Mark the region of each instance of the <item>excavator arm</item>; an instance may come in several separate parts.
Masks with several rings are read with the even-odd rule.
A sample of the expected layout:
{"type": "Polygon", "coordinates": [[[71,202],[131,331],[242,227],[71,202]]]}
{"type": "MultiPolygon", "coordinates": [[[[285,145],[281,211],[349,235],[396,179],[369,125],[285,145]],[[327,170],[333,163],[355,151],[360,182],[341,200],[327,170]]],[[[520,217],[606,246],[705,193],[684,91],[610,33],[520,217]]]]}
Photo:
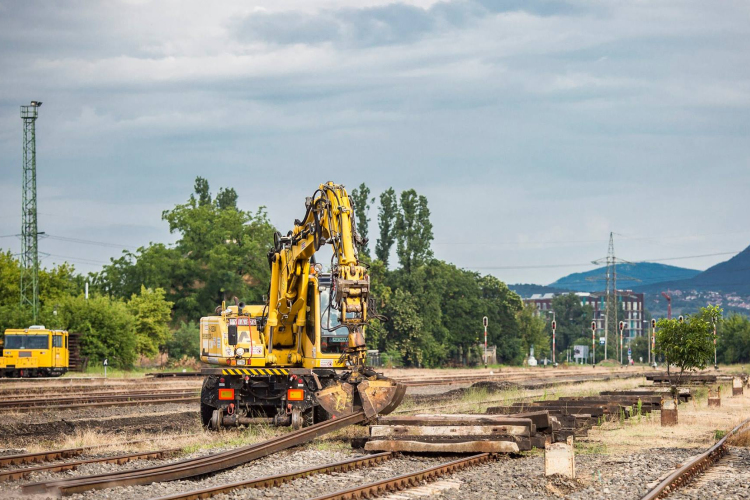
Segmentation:
{"type": "Polygon", "coordinates": [[[349,196],[343,186],[329,182],[321,185],[311,198],[307,198],[305,219],[295,221],[294,229],[286,236],[276,235],[273,248],[269,254],[272,273],[265,333],[270,353],[273,349],[274,335],[295,335],[306,325],[308,279],[312,258],[324,243],[332,244],[334,253],[332,276],[334,294],[331,307],[339,311],[341,322],[349,332],[347,360],[350,365],[357,366],[363,364],[366,351],[363,329],[367,322],[367,300],[369,296],[369,276],[366,268],[359,263],[356,247],[359,237],[354,225],[353,210],[349,196]]]}
{"type": "MultiPolygon", "coordinates": [[[[350,371],[343,373],[336,383],[317,392],[317,401],[333,416],[340,417],[362,408],[368,417],[389,412],[399,404],[405,392],[405,387],[385,378],[365,367],[366,351],[364,329],[368,321],[368,301],[370,290],[368,269],[360,263],[357,254],[357,245],[361,240],[355,226],[353,210],[350,198],[343,186],[330,182],[320,185],[311,198],[307,198],[304,219],[295,221],[294,229],[284,236],[276,232],[273,249],[268,253],[272,276],[265,323],[264,333],[268,346],[268,361],[274,363],[273,345],[298,346],[300,334],[307,324],[309,277],[315,254],[324,244],[330,244],[333,249],[331,276],[333,292],[330,306],[338,311],[340,322],[348,331],[347,347],[342,357],[350,371]]],[[[288,359],[293,363],[302,359],[298,351],[299,359],[288,359]]]]}

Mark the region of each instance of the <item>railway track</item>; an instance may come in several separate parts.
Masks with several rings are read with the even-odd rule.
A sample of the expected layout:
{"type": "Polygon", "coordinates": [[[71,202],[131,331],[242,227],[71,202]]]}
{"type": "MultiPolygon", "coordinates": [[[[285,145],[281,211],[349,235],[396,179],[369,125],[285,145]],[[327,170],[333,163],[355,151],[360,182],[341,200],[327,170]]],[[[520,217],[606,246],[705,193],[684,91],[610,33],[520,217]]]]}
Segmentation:
{"type": "Polygon", "coordinates": [[[76,469],[81,465],[97,463],[112,464],[123,464],[134,460],[155,459],[162,459],[176,454],[180,452],[180,448],[132,453],[99,458],[80,460],[69,462],[48,464],[39,466],[29,467],[0,471],[0,481],[6,481],[22,479],[32,473],[45,472],[59,472],[76,469]]]}
{"type": "Polygon", "coordinates": [[[250,488],[262,488],[278,486],[296,479],[317,474],[329,474],[335,472],[345,472],[381,463],[393,457],[393,453],[387,452],[375,454],[324,465],[301,469],[287,473],[274,475],[195,490],[160,497],[153,500],[195,500],[204,499],[238,490],[250,488]]]}
{"type": "Polygon", "coordinates": [[[677,489],[687,485],[697,477],[709,469],[728,453],[728,441],[741,435],[750,432],[750,419],[747,419],[733,429],[728,433],[713,446],[676,470],[658,484],[641,499],[644,500],[655,500],[665,498],[677,489]]]}
{"type": "Polygon", "coordinates": [[[23,486],[24,493],[32,494],[36,493],[60,495],[66,495],[91,490],[122,486],[146,485],[154,482],[171,481],[205,475],[231,468],[285,449],[306,443],[317,437],[364,421],[365,417],[363,411],[346,417],[330,420],[276,437],[264,442],[243,447],[207,456],[177,461],[170,464],[104,474],[29,484],[23,486]]]}
{"type": "Polygon", "coordinates": [[[199,392],[190,389],[190,391],[170,392],[113,394],[85,395],[57,398],[39,397],[4,401],[0,401],[0,412],[31,412],[51,410],[77,409],[95,407],[125,406],[172,403],[191,403],[200,401],[199,392]]]}
{"type": "Polygon", "coordinates": [[[419,486],[424,482],[433,481],[442,476],[469,467],[489,461],[493,456],[488,453],[482,453],[413,472],[346,489],[316,497],[312,500],[352,500],[364,498],[373,498],[383,494],[402,490],[406,488],[419,486]]]}

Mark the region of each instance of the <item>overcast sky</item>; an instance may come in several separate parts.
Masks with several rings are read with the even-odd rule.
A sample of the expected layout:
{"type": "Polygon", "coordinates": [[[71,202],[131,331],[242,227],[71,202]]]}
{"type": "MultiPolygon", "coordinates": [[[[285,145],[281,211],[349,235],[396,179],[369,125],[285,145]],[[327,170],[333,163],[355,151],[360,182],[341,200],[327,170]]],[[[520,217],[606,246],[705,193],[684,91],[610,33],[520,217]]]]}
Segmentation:
{"type": "MultiPolygon", "coordinates": [[[[39,230],[55,236],[139,247],[151,241],[174,241],[159,214],[189,197],[195,176],[208,177],[213,189],[235,187],[244,210],[266,205],[273,223],[285,233],[304,211],[304,200],[320,182],[333,180],[352,188],[364,181],[377,194],[392,185],[397,191],[412,188],[428,197],[435,232],[434,255],[466,268],[494,274],[507,282],[549,283],[566,274],[593,268],[589,261],[606,255],[609,231],[615,231],[617,256],[634,261],[734,252],[750,245],[750,4],[746,1],[425,1],[332,0],[236,2],[174,1],[33,2],[0,0],[0,237],[20,233],[22,125],[18,107],[34,99],[44,101],[37,124],[39,230]]],[[[83,272],[96,270],[120,249],[49,239],[40,242],[45,266],[69,258],[83,272]]],[[[731,255],[665,261],[702,270],[731,255]]],[[[19,239],[0,238],[0,247],[20,251],[19,239]]]]}

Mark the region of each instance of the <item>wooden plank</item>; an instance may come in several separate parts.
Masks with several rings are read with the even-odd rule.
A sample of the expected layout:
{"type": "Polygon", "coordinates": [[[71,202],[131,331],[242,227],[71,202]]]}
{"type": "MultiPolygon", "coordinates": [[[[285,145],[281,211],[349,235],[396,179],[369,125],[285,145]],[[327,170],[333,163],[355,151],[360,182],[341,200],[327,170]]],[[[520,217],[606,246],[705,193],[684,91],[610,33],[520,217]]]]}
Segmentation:
{"type": "Polygon", "coordinates": [[[379,425],[443,425],[460,426],[483,425],[519,425],[531,427],[532,421],[527,418],[487,415],[489,414],[447,414],[443,415],[421,414],[423,415],[405,416],[380,416],[377,421],[379,425]]]}
{"type": "MultiPolygon", "coordinates": [[[[541,410],[529,412],[515,413],[513,418],[526,419],[526,418],[530,419],[535,426],[537,431],[543,431],[550,427],[550,415],[548,410],[541,410]]],[[[486,411],[487,414],[503,414],[499,411],[495,411],[495,408],[501,408],[499,407],[489,407],[486,411]]]]}
{"type": "Polygon", "coordinates": [[[439,436],[443,437],[464,436],[482,436],[505,435],[530,436],[530,425],[481,426],[465,425],[443,425],[435,426],[415,425],[411,426],[401,425],[372,425],[370,428],[370,437],[377,437],[406,436],[439,436]]]}
{"type": "Polygon", "coordinates": [[[466,441],[451,443],[429,442],[402,440],[372,440],[365,443],[365,451],[372,451],[410,452],[423,453],[428,452],[433,453],[518,453],[522,448],[530,449],[531,445],[530,441],[526,440],[528,448],[513,441],[500,441],[496,440],[482,441],[466,441]]]}

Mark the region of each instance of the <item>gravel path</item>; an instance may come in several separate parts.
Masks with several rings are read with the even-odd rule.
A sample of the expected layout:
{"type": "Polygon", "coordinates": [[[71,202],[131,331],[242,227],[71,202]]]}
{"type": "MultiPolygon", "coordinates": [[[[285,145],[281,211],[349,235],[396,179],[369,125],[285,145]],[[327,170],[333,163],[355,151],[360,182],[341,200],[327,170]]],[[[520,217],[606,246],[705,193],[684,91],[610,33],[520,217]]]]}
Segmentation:
{"type": "MultiPolygon", "coordinates": [[[[628,456],[619,456],[591,453],[577,454],[576,461],[578,479],[570,481],[557,477],[545,478],[543,474],[543,453],[537,452],[518,457],[503,456],[496,461],[480,465],[442,478],[461,483],[459,489],[447,489],[434,496],[450,500],[567,498],[573,500],[603,500],[642,497],[655,482],[702,450],[663,448],[650,450],[628,456]]],[[[330,449],[320,449],[331,444],[319,444],[302,449],[285,451],[200,480],[188,480],[87,492],[68,497],[75,500],[154,498],[178,492],[254,478],[347,459],[360,455],[355,451],[334,446],[330,449]]],[[[420,457],[414,456],[400,456],[382,464],[350,472],[308,477],[275,488],[243,490],[214,498],[221,500],[244,498],[303,499],[425,468],[452,460],[451,456],[420,457]]],[[[723,493],[715,498],[749,498],[750,451],[738,447],[723,467],[733,468],[733,474],[715,475],[706,479],[707,483],[700,487],[681,491],[673,498],[684,499],[706,498],[704,492],[714,490],[723,493]]],[[[107,464],[88,464],[75,471],[36,474],[27,480],[4,484],[0,491],[0,499],[17,498],[20,494],[19,484],[167,464],[178,459],[165,460],[136,461],[121,465],[107,464]]],[[[224,450],[217,449],[193,453],[189,457],[202,456],[224,450]]]]}
{"type": "Polygon", "coordinates": [[[700,450],[670,449],[656,449],[630,456],[617,457],[598,454],[583,454],[576,457],[577,480],[568,480],[557,477],[544,478],[543,453],[538,453],[518,458],[502,457],[498,460],[456,473],[449,479],[461,481],[460,489],[444,491],[441,496],[447,500],[529,499],[546,498],[564,498],[580,500],[620,500],[624,498],[639,498],[649,490],[648,483],[655,481],[666,472],[672,470],[690,456],[697,454],[700,450]]]}

